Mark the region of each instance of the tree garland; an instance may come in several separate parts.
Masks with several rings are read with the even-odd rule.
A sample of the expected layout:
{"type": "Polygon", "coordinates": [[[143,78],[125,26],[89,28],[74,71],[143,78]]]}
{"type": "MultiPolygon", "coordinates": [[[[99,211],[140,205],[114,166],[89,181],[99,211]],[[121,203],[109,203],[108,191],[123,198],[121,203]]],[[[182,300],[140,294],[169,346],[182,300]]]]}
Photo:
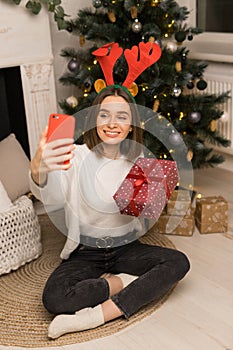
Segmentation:
{"type": "MultiPolygon", "coordinates": [[[[54,14],[54,20],[57,24],[58,29],[61,30],[67,30],[69,27],[69,22],[64,19],[69,15],[65,14],[64,10],[62,6],[60,6],[62,1],[60,0],[28,0],[25,5],[25,6],[29,11],[35,15],[39,14],[43,6],[47,8],[48,11],[54,14]]],[[[9,0],[12,2],[16,5],[19,5],[21,2],[21,0],[9,0]]],[[[8,2],[10,1],[8,0],[3,0],[8,2]]]]}

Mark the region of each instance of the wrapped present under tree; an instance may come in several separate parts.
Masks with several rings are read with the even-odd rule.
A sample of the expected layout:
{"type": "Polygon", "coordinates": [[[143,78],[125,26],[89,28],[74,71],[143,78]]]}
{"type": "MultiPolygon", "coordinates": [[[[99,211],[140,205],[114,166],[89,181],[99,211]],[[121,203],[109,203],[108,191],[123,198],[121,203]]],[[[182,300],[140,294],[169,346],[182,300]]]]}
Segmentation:
{"type": "Polygon", "coordinates": [[[192,236],[195,228],[195,221],[194,216],[190,210],[190,213],[182,217],[178,215],[174,215],[162,214],[154,226],[156,232],[163,234],[177,235],[182,236],[192,236]]]}
{"type": "Polygon", "coordinates": [[[178,170],[176,164],[176,162],[167,160],[159,160],[152,158],[139,158],[132,167],[130,171],[113,197],[115,200],[120,210],[121,214],[136,216],[136,217],[140,216],[152,219],[157,220],[161,214],[172,192],[175,188],[178,182],[178,170]]]}
{"type": "Polygon", "coordinates": [[[186,190],[174,190],[172,193],[170,198],[167,203],[166,208],[166,213],[170,215],[174,215],[183,216],[189,214],[191,214],[191,200],[190,191],[186,190]]]}
{"type": "Polygon", "coordinates": [[[228,228],[228,204],[226,200],[221,196],[212,196],[208,197],[197,198],[196,200],[195,221],[200,233],[220,233],[227,232],[228,228]]]}

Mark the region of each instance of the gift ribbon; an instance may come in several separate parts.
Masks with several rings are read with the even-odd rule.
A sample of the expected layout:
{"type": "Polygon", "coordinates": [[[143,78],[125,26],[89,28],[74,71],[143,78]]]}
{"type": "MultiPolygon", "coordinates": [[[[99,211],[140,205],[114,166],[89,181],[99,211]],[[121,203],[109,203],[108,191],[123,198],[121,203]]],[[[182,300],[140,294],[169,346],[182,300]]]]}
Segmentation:
{"type": "Polygon", "coordinates": [[[132,178],[137,180],[133,183],[134,191],[129,203],[134,215],[134,216],[138,217],[140,213],[138,209],[135,204],[134,200],[140,190],[143,183],[147,184],[151,182],[150,181],[147,177],[143,170],[139,167],[139,174],[128,174],[125,179],[129,179],[132,178]]]}
{"type": "MultiPolygon", "coordinates": [[[[134,216],[138,217],[140,213],[139,209],[136,206],[134,201],[143,184],[149,184],[153,181],[157,181],[158,182],[163,183],[166,190],[166,196],[168,200],[170,198],[171,192],[166,178],[165,177],[161,178],[160,177],[150,176],[150,180],[146,174],[139,165],[137,165],[139,169],[139,174],[135,174],[129,173],[126,177],[126,179],[135,179],[137,180],[133,183],[134,191],[129,204],[130,205],[133,212],[134,216]]],[[[152,163],[150,167],[147,170],[148,174],[153,169],[154,165],[154,163],[152,163]]],[[[148,186],[147,188],[147,194],[148,192],[148,186]]]]}

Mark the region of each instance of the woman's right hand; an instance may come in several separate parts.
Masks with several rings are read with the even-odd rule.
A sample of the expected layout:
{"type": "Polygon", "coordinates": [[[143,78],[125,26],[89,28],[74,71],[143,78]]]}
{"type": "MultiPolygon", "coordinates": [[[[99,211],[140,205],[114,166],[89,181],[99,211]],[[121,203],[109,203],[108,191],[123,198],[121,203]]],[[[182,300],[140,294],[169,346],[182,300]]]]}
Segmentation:
{"type": "Polygon", "coordinates": [[[49,142],[49,143],[46,142],[47,138],[48,127],[46,127],[42,133],[40,139],[38,147],[36,151],[35,155],[31,161],[30,166],[32,179],[37,185],[42,186],[46,184],[47,180],[47,175],[50,171],[57,170],[68,170],[72,165],[70,161],[73,157],[73,151],[75,147],[73,144],[74,140],[72,139],[61,139],[49,142]]]}

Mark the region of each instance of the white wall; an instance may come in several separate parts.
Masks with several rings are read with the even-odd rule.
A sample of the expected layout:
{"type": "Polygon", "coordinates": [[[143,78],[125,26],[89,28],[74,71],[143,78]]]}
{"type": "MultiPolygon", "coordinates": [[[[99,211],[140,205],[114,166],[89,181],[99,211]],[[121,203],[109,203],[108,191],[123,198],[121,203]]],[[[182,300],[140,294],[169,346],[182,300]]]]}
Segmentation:
{"type": "MultiPolygon", "coordinates": [[[[51,33],[52,47],[54,59],[54,68],[56,88],[57,100],[59,101],[71,95],[73,91],[74,87],[63,86],[58,80],[67,69],[66,66],[67,62],[64,58],[60,56],[61,50],[67,47],[71,47],[78,48],[79,46],[79,40],[78,36],[73,35],[64,30],[60,31],[57,28],[57,26],[53,19],[52,14],[50,18],[51,29],[51,33]]],[[[77,14],[79,9],[86,7],[92,6],[92,0],[63,0],[62,5],[65,11],[65,13],[70,14],[71,18],[75,18],[77,14]]]]}
{"type": "Polygon", "coordinates": [[[184,6],[187,7],[190,13],[187,21],[190,26],[194,26],[195,28],[196,22],[196,18],[195,20],[196,12],[196,0],[177,0],[177,2],[180,6],[184,6]]]}

